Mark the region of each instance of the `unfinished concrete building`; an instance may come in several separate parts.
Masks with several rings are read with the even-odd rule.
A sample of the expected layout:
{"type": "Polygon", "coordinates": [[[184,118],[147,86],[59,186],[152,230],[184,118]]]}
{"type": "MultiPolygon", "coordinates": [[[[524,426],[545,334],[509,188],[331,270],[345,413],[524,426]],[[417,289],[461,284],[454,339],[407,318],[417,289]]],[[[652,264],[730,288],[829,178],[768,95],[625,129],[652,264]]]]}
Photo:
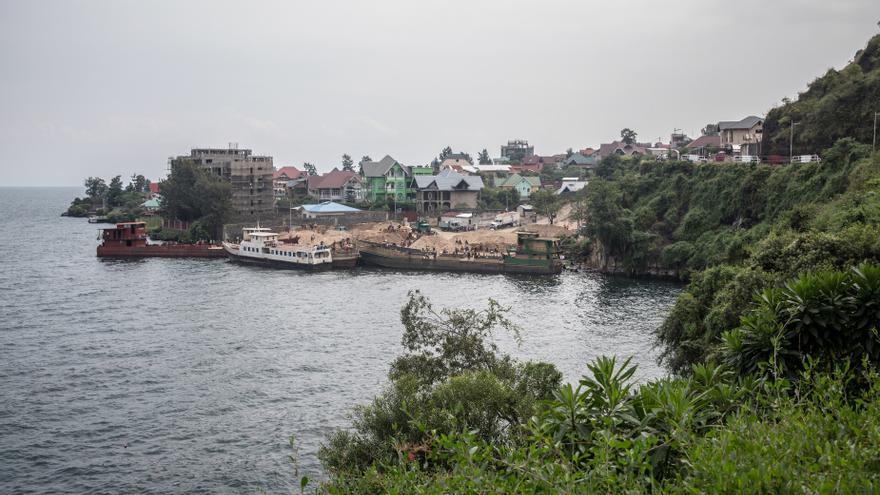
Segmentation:
{"type": "Polygon", "coordinates": [[[231,183],[232,205],[235,215],[257,217],[270,214],[274,211],[273,176],[274,170],[273,158],[269,156],[254,156],[251,149],[238,149],[237,145],[230,144],[228,148],[192,148],[190,156],[180,156],[176,160],[185,159],[192,161],[216,176],[231,183]]]}

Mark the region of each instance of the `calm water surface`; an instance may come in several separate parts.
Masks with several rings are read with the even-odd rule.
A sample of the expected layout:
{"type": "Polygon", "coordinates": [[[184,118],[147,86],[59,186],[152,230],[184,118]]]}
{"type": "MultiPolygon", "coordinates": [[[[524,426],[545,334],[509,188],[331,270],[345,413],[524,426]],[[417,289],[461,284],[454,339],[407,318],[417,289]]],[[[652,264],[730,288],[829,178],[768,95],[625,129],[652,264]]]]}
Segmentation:
{"type": "Polygon", "coordinates": [[[511,318],[523,327],[523,345],[517,348],[507,335],[497,336],[502,348],[521,358],[545,360],[556,364],[570,381],[578,379],[587,361],[600,354],[633,355],[643,379],[663,375],[655,360],[651,331],[660,323],[681,287],[675,284],[617,279],[588,274],[565,274],[555,278],[412,273],[366,270],[312,274],[238,266],[223,260],[166,260],[112,261],[95,259],[96,228],[84,220],[57,216],[81,189],[0,189],[0,493],[158,493],[181,492],[232,493],[258,491],[290,493],[297,484],[290,461],[289,435],[296,435],[301,471],[321,476],[315,454],[321,439],[335,427],[345,426],[351,406],[368,401],[383,386],[389,362],[400,352],[399,310],[409,289],[420,289],[438,306],[482,307],[489,296],[512,308],[511,318]]]}

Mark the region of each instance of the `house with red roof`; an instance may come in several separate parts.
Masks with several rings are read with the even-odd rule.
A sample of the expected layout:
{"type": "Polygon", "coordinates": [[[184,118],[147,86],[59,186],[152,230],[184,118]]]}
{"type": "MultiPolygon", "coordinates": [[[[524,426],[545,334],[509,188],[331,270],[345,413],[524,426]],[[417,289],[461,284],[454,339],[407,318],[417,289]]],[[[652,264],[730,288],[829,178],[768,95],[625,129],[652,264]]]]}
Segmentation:
{"type": "Polygon", "coordinates": [[[304,171],[299,170],[296,166],[286,166],[280,168],[273,173],[273,184],[274,194],[276,201],[285,198],[289,192],[295,193],[299,192],[305,195],[306,191],[306,182],[307,176],[304,171]]]}
{"type": "Polygon", "coordinates": [[[685,146],[690,154],[695,154],[702,157],[708,156],[711,151],[717,151],[721,145],[721,136],[717,135],[711,136],[703,135],[692,141],[685,146]]]}
{"type": "Polygon", "coordinates": [[[600,159],[615,154],[623,156],[643,156],[649,154],[648,149],[652,145],[648,143],[625,143],[622,141],[614,141],[610,143],[601,144],[597,153],[600,159]]]}
{"type": "Polygon", "coordinates": [[[510,166],[511,172],[517,173],[528,172],[540,173],[544,167],[551,166],[559,166],[566,158],[566,154],[561,154],[557,155],[547,156],[532,155],[524,158],[520,164],[513,164],[510,166]]]}
{"type": "Polygon", "coordinates": [[[346,171],[335,168],[331,172],[316,176],[309,176],[307,180],[307,186],[308,194],[316,198],[321,201],[340,201],[352,203],[360,202],[364,200],[364,190],[361,177],[356,173],[352,171],[346,171]]]}
{"type": "Polygon", "coordinates": [[[149,199],[151,199],[155,198],[160,195],[160,187],[159,189],[160,184],[157,182],[149,182],[148,185],[148,193],[149,199]]]}

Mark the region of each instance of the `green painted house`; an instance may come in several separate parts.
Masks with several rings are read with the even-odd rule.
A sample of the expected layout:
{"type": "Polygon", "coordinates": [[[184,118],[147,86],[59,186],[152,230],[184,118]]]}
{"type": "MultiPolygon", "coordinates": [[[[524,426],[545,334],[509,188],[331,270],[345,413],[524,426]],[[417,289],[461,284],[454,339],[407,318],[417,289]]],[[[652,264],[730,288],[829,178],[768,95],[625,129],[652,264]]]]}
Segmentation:
{"type": "Polygon", "coordinates": [[[385,201],[389,203],[412,203],[415,197],[415,190],[413,182],[413,175],[432,175],[433,169],[429,166],[423,166],[406,167],[387,154],[383,159],[375,162],[365,162],[361,164],[364,181],[366,199],[370,202],[385,201]]]}
{"type": "Polygon", "coordinates": [[[534,176],[524,176],[517,174],[513,174],[503,181],[497,184],[497,187],[503,189],[514,189],[518,192],[521,199],[527,199],[531,194],[541,189],[541,182],[540,177],[534,176]]]}

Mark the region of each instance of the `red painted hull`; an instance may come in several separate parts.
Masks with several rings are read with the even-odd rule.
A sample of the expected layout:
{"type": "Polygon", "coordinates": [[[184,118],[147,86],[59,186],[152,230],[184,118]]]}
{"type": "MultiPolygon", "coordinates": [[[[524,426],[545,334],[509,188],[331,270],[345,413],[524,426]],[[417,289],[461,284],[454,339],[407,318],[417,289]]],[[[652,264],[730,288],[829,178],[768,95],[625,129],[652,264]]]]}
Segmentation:
{"type": "Polygon", "coordinates": [[[97,247],[97,257],[141,257],[202,258],[222,258],[227,256],[222,246],[205,244],[199,245],[175,244],[177,245],[160,245],[126,246],[102,245],[97,247]]]}

